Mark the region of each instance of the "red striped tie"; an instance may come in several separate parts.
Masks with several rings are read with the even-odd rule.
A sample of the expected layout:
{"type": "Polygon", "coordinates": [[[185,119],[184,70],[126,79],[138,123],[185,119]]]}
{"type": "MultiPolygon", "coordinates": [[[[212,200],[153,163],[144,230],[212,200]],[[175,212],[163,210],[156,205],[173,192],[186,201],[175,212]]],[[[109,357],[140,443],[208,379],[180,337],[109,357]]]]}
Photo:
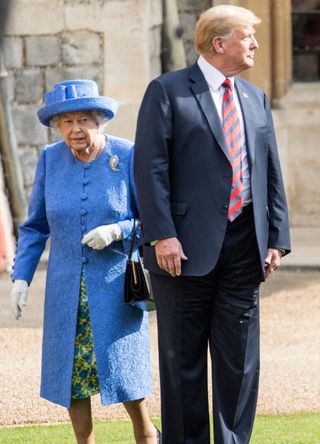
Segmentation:
{"type": "Polygon", "coordinates": [[[242,176],[242,152],[243,140],[241,132],[240,122],[232,91],[232,85],[230,80],[226,79],[222,85],[225,88],[223,96],[222,111],[222,115],[223,129],[228,150],[229,159],[233,170],[232,185],[229,204],[228,219],[232,222],[238,216],[241,214],[243,205],[243,198],[242,193],[243,189],[242,176]]]}

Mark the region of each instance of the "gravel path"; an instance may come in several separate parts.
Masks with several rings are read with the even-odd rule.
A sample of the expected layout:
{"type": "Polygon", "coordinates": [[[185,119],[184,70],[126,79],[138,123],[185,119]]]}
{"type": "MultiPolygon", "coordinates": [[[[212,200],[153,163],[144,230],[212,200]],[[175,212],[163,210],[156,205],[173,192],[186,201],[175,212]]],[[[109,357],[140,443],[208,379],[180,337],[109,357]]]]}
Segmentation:
{"type": "MultiPolygon", "coordinates": [[[[262,287],[261,310],[261,353],[262,357],[260,391],[258,406],[258,413],[320,412],[320,331],[320,272],[299,272],[279,271],[262,287]]],[[[43,400],[39,396],[42,312],[43,306],[44,272],[39,270],[31,287],[29,304],[21,321],[13,321],[8,308],[8,296],[11,286],[8,276],[3,276],[0,281],[0,425],[7,425],[31,423],[53,423],[69,420],[65,409],[43,400]]],[[[151,416],[160,416],[159,405],[159,394],[156,335],[156,320],[154,312],[151,316],[151,336],[154,388],[153,395],[147,400],[151,416]]],[[[127,416],[121,404],[106,408],[101,406],[97,395],[93,401],[93,416],[98,419],[126,418],[127,416]]]]}

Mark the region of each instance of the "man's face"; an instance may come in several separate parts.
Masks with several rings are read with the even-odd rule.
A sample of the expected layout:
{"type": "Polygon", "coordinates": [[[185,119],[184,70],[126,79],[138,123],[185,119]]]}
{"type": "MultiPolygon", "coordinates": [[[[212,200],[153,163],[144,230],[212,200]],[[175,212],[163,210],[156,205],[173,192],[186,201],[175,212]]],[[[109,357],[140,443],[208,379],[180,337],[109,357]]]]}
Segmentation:
{"type": "Polygon", "coordinates": [[[254,36],[255,30],[253,26],[249,25],[247,26],[241,26],[232,33],[230,37],[223,39],[224,59],[223,57],[224,65],[224,71],[231,73],[228,75],[236,75],[245,70],[252,67],[254,64],[254,50],[258,47],[258,43],[254,36]]]}

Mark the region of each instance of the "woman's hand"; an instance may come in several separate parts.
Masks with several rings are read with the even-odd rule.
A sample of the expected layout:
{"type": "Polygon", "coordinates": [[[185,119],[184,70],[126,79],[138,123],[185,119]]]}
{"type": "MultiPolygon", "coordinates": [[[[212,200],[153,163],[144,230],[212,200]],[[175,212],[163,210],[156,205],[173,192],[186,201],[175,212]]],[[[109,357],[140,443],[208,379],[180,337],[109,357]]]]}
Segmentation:
{"type": "Polygon", "coordinates": [[[85,244],[93,249],[100,250],[110,245],[113,241],[117,241],[122,239],[122,232],[120,227],[117,223],[115,224],[103,225],[96,228],[90,231],[84,236],[82,240],[82,244],[85,244]]]}
{"type": "Polygon", "coordinates": [[[15,280],[13,286],[10,296],[11,296],[11,309],[14,316],[17,321],[21,316],[22,310],[22,306],[23,307],[27,305],[28,295],[28,285],[27,281],[23,280],[15,280]]]}

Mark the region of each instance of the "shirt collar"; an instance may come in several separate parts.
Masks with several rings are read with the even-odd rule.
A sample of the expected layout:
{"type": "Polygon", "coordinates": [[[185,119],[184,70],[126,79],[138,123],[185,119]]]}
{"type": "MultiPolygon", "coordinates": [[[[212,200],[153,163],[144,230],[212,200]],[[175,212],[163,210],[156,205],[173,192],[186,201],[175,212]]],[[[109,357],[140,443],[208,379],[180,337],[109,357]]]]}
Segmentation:
{"type": "MultiPolygon", "coordinates": [[[[200,55],[197,62],[199,67],[203,74],[210,88],[214,91],[218,91],[222,84],[226,78],[222,73],[207,61],[204,57],[200,55]]],[[[234,83],[235,79],[233,75],[232,77],[228,77],[230,80],[232,84],[233,90],[234,88],[234,83]]]]}

